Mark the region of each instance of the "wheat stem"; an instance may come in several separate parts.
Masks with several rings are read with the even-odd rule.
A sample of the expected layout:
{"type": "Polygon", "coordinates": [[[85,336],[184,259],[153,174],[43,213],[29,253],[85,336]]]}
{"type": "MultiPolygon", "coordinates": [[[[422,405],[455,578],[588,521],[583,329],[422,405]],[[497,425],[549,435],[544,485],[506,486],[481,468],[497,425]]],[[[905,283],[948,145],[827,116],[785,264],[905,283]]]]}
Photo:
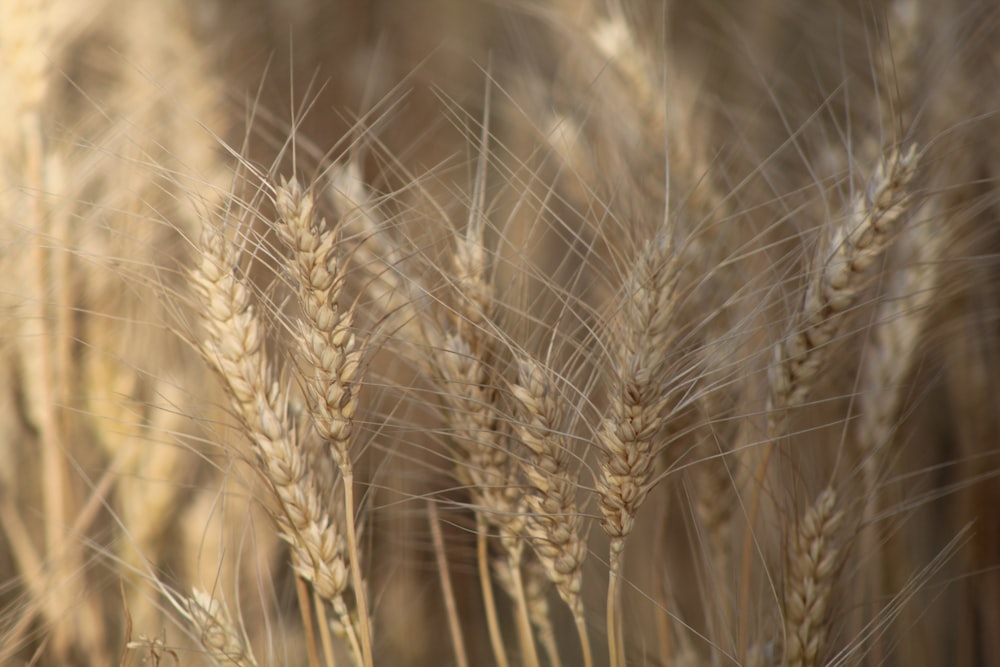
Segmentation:
{"type": "Polygon", "coordinates": [[[624,635],[621,617],[621,598],[620,585],[622,573],[622,545],[618,544],[618,549],[612,546],[609,567],[609,581],[607,595],[606,622],[609,656],[609,663],[611,667],[625,667],[624,635]]]}
{"type": "Polygon", "coordinates": [[[353,475],[348,468],[346,473],[342,472],[345,504],[345,522],[347,537],[347,544],[350,560],[352,580],[358,612],[361,637],[362,656],[366,667],[373,667],[373,656],[372,639],[365,585],[362,577],[354,516],[353,475]]]}
{"type": "MultiPolygon", "coordinates": [[[[308,584],[304,577],[295,577],[295,585],[298,607],[306,639],[307,658],[310,667],[320,667],[315,634],[315,626],[312,615],[313,605],[311,601],[308,584]]],[[[293,554],[293,563],[295,557],[293,554]]]]}
{"type": "Polygon", "coordinates": [[[516,607],[516,623],[523,664],[527,667],[539,667],[540,663],[531,625],[530,614],[521,571],[520,564],[510,563],[511,587],[513,591],[516,607]]]}
{"type": "Polygon", "coordinates": [[[324,655],[327,667],[335,667],[336,660],[326,607],[318,593],[314,589],[313,594],[314,604],[316,611],[317,624],[324,655]]]}
{"type": "Polygon", "coordinates": [[[488,538],[489,532],[488,521],[482,512],[476,512],[477,533],[476,537],[477,549],[477,558],[480,586],[482,593],[489,637],[497,667],[510,667],[499,623],[493,590],[489,555],[488,550],[488,538]]]}
{"type": "Polygon", "coordinates": [[[463,637],[452,585],[450,571],[437,508],[434,500],[428,500],[427,504],[429,517],[428,517],[435,554],[448,622],[449,631],[458,667],[468,667],[469,664],[463,637]]]}

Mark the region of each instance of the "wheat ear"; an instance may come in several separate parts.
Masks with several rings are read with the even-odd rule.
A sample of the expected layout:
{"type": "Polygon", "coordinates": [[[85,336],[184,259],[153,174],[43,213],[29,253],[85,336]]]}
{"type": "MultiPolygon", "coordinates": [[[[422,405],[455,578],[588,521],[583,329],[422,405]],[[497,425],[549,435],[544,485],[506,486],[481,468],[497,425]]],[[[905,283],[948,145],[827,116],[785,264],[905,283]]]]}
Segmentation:
{"type": "Polygon", "coordinates": [[[785,633],[784,664],[788,667],[811,667],[819,665],[824,653],[829,627],[829,603],[835,580],[834,576],[840,562],[840,548],[835,537],[844,515],[838,508],[836,492],[828,488],[821,493],[814,504],[806,512],[796,530],[790,546],[785,598],[785,633]]]}
{"type": "Polygon", "coordinates": [[[805,404],[811,390],[812,383],[829,354],[829,347],[843,322],[843,316],[857,301],[867,269],[880,258],[893,240],[898,222],[908,211],[913,201],[910,184],[916,174],[919,157],[915,144],[903,153],[896,147],[882,160],[865,190],[855,195],[851,212],[841,224],[835,226],[827,242],[821,245],[819,255],[814,259],[815,272],[805,289],[803,300],[793,321],[793,332],[775,346],[770,373],[770,391],[768,409],[772,435],[777,433],[781,423],[779,411],[805,404]]]}
{"type": "Polygon", "coordinates": [[[603,517],[602,526],[610,537],[609,591],[607,616],[610,659],[613,667],[624,664],[624,650],[618,610],[621,602],[619,585],[625,541],[633,527],[637,511],[651,489],[656,450],[653,443],[666,419],[670,403],[666,387],[666,373],[672,339],[671,318],[676,302],[676,257],[666,232],[645,244],[626,286],[620,316],[615,376],[612,382],[609,413],[601,422],[597,435],[604,454],[600,467],[597,485],[603,517]]]}
{"type": "Polygon", "coordinates": [[[411,278],[403,273],[406,259],[401,246],[386,227],[371,193],[363,179],[360,166],[354,158],[331,166],[329,174],[329,187],[326,191],[340,217],[338,228],[342,237],[351,241],[351,265],[366,273],[369,279],[365,287],[367,299],[389,322],[386,328],[393,331],[394,335],[408,342],[425,343],[420,332],[420,314],[414,306],[420,300],[411,278]]]}
{"type": "Polygon", "coordinates": [[[511,389],[519,410],[515,427],[521,443],[529,452],[529,456],[522,460],[522,469],[531,487],[526,497],[529,514],[526,523],[527,535],[548,576],[571,611],[577,626],[585,667],[593,665],[581,593],[583,563],[587,553],[587,546],[581,535],[582,519],[576,504],[577,477],[569,468],[569,446],[560,429],[562,418],[554,378],[533,359],[525,357],[520,360],[518,381],[511,389]]]}
{"type": "MultiPolygon", "coordinates": [[[[939,213],[937,201],[931,199],[914,212],[896,244],[905,266],[890,279],[887,290],[880,302],[863,363],[862,412],[856,430],[864,459],[865,496],[869,506],[873,501],[875,479],[883,459],[882,450],[889,443],[902,399],[902,381],[910,371],[926,318],[926,312],[934,296],[939,270],[938,258],[942,255],[945,235],[931,225],[939,213]]],[[[877,62],[883,94],[893,103],[881,106],[883,127],[892,127],[894,123],[909,127],[919,87],[919,59],[922,53],[921,26],[925,9],[917,0],[890,0],[886,13],[886,36],[882,40],[883,53],[877,62]],[[898,118],[889,117],[890,112],[897,114],[898,118]]]]}
{"type": "Polygon", "coordinates": [[[359,376],[363,351],[351,330],[353,311],[341,309],[338,302],[345,278],[336,229],[329,229],[324,219],[315,217],[315,203],[311,192],[304,192],[297,180],[282,181],[276,190],[276,207],[281,224],[277,225],[278,236],[292,251],[291,272],[297,284],[299,302],[303,315],[298,327],[301,367],[313,422],[319,433],[330,444],[330,453],[341,474],[344,498],[346,537],[359,621],[364,665],[371,667],[373,659],[371,632],[365,587],[361,573],[359,551],[355,524],[354,479],[350,448],[352,441],[354,415],[357,409],[359,376]]]}
{"type": "Polygon", "coordinates": [[[249,288],[241,274],[235,254],[220,230],[206,223],[202,232],[200,266],[190,275],[200,304],[205,336],[200,342],[201,352],[220,376],[251,439],[260,471],[273,490],[279,505],[275,518],[282,538],[292,549],[297,573],[312,583],[318,594],[338,607],[348,581],[344,542],[334,518],[326,509],[326,499],[311,472],[311,466],[300,438],[300,430],[281,401],[280,390],[263,350],[263,330],[250,300],[249,288]]]}

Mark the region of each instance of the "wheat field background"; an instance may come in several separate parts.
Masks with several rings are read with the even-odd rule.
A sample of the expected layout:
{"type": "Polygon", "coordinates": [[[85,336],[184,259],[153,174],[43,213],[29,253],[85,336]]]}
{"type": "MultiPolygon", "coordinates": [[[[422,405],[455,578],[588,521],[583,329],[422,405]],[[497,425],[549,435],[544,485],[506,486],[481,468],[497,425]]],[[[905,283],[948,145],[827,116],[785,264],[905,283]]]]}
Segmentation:
{"type": "Polygon", "coordinates": [[[981,0],[732,1],[404,0],[0,0],[0,344],[0,665],[440,665],[553,666],[1000,665],[1000,49],[1000,6],[981,0]]]}

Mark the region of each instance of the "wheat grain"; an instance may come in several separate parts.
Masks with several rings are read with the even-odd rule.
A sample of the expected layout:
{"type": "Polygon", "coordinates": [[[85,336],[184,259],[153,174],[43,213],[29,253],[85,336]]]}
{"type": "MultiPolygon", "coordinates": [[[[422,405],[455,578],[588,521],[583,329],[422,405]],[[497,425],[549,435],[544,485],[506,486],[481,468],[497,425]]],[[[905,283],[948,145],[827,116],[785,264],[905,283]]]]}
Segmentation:
{"type": "Polygon", "coordinates": [[[649,492],[655,452],[654,440],[663,424],[670,402],[664,390],[665,373],[670,351],[672,314],[676,276],[672,250],[666,238],[659,238],[646,244],[624,294],[614,380],[611,398],[611,413],[602,422],[597,436],[607,457],[601,466],[598,486],[604,518],[603,527],[612,538],[612,551],[620,553],[624,547],[624,538],[631,532],[637,510],[649,492]]]}
{"type": "Polygon", "coordinates": [[[276,207],[282,223],[276,227],[282,240],[292,251],[292,271],[304,317],[298,329],[299,343],[303,358],[301,367],[310,401],[310,413],[321,435],[330,442],[334,462],[347,476],[352,468],[349,447],[352,441],[353,419],[357,409],[357,386],[362,353],[352,330],[352,311],[342,309],[338,302],[345,278],[337,231],[328,228],[324,219],[314,219],[314,202],[311,194],[304,193],[299,182],[283,180],[276,192],[276,207]]]}

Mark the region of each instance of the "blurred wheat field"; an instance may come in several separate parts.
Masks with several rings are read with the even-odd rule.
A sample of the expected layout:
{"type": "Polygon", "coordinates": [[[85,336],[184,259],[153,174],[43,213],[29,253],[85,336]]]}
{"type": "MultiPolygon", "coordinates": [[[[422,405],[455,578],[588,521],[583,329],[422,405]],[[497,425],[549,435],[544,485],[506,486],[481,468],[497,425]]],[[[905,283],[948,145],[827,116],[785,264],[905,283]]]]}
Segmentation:
{"type": "Polygon", "coordinates": [[[8,379],[0,385],[0,665],[668,665],[1000,665],[1000,485],[1000,260],[998,144],[1000,10],[988,1],[726,2],[484,2],[0,0],[0,263],[0,347],[8,379]]]}

